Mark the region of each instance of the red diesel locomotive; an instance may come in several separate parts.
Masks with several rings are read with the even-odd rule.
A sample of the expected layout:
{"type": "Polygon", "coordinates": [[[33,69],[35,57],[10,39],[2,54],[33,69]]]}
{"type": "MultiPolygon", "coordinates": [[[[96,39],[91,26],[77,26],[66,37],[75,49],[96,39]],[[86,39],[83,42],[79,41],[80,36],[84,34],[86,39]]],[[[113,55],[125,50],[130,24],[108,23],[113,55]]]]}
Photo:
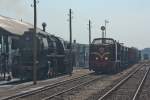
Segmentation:
{"type": "Polygon", "coordinates": [[[122,69],[126,68],[130,65],[134,64],[138,62],[140,58],[140,51],[135,48],[131,48],[123,46],[124,45],[120,43],[115,41],[114,39],[110,38],[97,38],[93,40],[94,41],[90,44],[90,48],[89,63],[89,70],[92,70],[96,72],[96,73],[103,72],[110,73],[114,73],[118,72],[122,69]]]}

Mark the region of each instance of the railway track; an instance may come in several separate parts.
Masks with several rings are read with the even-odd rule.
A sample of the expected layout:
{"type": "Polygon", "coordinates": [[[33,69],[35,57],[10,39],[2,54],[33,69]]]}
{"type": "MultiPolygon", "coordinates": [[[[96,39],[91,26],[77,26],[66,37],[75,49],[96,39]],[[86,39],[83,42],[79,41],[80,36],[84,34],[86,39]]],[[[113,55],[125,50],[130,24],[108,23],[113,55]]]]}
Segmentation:
{"type": "Polygon", "coordinates": [[[76,78],[60,82],[50,85],[48,85],[44,87],[31,91],[30,91],[23,93],[7,97],[2,99],[3,100],[47,100],[55,97],[56,96],[60,95],[66,92],[71,91],[71,90],[81,86],[89,83],[99,79],[103,77],[105,75],[101,76],[96,76],[92,74],[87,74],[89,75],[86,75],[76,78]]]}
{"type": "Polygon", "coordinates": [[[150,89],[150,74],[149,72],[145,80],[145,81],[141,87],[139,91],[139,93],[136,98],[136,100],[149,100],[150,96],[150,91],[149,93],[150,89]]]}
{"type": "MultiPolygon", "coordinates": [[[[117,84],[103,95],[104,96],[102,96],[97,100],[139,100],[137,99],[142,100],[146,100],[144,99],[139,99],[139,96],[141,93],[142,88],[144,85],[145,80],[148,79],[147,76],[150,77],[150,76],[148,76],[150,68],[150,66],[144,65],[140,68],[139,66],[134,72],[131,73],[117,84]]],[[[150,83],[150,80],[149,81],[150,83]]]]}

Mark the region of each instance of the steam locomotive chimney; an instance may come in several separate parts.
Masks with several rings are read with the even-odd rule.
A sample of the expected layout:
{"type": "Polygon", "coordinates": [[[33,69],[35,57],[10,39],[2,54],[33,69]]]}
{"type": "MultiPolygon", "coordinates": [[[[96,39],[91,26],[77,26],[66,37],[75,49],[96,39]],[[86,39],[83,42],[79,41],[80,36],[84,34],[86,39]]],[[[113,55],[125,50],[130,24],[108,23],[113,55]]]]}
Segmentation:
{"type": "Polygon", "coordinates": [[[47,25],[44,21],[42,24],[43,29],[44,33],[46,31],[46,27],[47,25]]]}

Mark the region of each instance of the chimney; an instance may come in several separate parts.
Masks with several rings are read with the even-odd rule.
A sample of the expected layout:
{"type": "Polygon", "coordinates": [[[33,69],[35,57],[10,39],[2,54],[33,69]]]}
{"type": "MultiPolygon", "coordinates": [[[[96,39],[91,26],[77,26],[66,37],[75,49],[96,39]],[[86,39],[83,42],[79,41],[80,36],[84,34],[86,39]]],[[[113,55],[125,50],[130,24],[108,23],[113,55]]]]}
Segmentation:
{"type": "Polygon", "coordinates": [[[44,33],[46,31],[46,27],[47,25],[44,21],[42,24],[43,29],[44,33]]]}

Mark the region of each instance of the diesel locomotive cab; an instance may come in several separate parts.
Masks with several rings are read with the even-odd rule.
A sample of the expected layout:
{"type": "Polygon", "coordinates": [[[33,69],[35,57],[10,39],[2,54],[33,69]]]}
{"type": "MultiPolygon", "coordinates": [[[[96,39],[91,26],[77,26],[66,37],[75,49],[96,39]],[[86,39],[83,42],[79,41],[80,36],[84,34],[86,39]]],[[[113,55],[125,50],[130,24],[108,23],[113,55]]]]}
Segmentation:
{"type": "Polygon", "coordinates": [[[90,49],[89,68],[90,70],[94,70],[96,72],[101,72],[106,71],[106,67],[108,68],[112,66],[116,58],[114,57],[116,56],[115,53],[116,49],[115,48],[116,44],[115,46],[116,42],[113,39],[109,38],[97,38],[93,40],[92,44],[90,44],[90,49]]]}

